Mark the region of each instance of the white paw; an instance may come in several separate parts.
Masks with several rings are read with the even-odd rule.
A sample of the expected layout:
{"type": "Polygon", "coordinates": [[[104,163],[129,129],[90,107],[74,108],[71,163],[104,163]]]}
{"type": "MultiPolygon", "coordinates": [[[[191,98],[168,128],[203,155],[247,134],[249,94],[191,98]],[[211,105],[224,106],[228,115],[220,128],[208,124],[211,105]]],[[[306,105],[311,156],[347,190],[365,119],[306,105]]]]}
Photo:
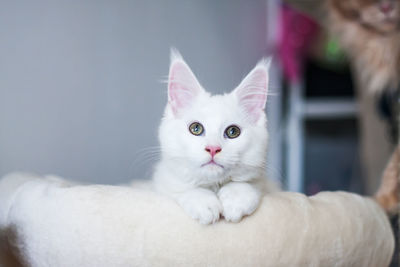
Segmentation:
{"type": "Polygon", "coordinates": [[[236,182],[232,182],[225,185],[219,190],[218,195],[223,207],[223,211],[222,213],[225,219],[226,220],[232,222],[239,222],[242,218],[244,216],[252,214],[258,206],[260,201],[260,195],[259,191],[250,184],[246,183],[236,182]]]}
{"type": "Polygon", "coordinates": [[[178,202],[188,215],[202,224],[208,224],[213,223],[219,220],[222,209],[222,205],[214,192],[204,189],[195,189],[186,192],[178,196],[178,202]]]}

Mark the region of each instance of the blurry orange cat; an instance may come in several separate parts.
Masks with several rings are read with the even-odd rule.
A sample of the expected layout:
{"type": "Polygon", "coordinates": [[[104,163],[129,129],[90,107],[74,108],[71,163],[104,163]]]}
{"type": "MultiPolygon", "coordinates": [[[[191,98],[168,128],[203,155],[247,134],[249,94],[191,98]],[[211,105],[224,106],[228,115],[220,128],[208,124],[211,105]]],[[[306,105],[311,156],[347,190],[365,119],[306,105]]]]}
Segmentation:
{"type": "Polygon", "coordinates": [[[359,86],[375,92],[390,88],[398,88],[400,80],[400,0],[327,0],[327,8],[330,20],[329,26],[333,31],[335,35],[339,37],[339,41],[344,49],[348,51],[353,62],[356,72],[358,76],[359,86]]]}

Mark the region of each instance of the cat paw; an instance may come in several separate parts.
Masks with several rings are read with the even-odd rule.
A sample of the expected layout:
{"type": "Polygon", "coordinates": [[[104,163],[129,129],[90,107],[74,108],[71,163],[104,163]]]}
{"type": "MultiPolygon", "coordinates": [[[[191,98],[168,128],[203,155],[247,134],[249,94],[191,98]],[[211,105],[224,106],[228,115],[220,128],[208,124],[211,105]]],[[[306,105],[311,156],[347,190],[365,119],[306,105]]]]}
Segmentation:
{"type": "Polygon", "coordinates": [[[179,196],[178,202],[188,215],[202,224],[209,224],[214,223],[219,220],[222,210],[222,206],[220,202],[215,193],[205,189],[197,189],[186,192],[179,196]]]}
{"type": "Polygon", "coordinates": [[[239,222],[242,218],[244,216],[252,214],[258,206],[260,201],[260,195],[259,191],[250,184],[241,182],[232,182],[225,185],[219,190],[218,195],[223,207],[222,213],[225,219],[226,220],[232,222],[239,222]]]}

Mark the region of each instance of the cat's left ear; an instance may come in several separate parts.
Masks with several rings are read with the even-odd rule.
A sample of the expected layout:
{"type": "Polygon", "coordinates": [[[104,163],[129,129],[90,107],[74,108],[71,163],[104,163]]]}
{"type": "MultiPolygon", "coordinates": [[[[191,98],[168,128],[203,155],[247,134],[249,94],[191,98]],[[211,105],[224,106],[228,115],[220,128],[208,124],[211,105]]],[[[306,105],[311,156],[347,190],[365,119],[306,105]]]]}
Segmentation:
{"type": "Polygon", "coordinates": [[[264,111],[266,104],[268,89],[269,76],[268,74],[271,58],[263,58],[254,68],[243,80],[239,85],[233,92],[236,96],[239,102],[239,104],[247,113],[252,122],[257,122],[261,115],[264,111]]]}

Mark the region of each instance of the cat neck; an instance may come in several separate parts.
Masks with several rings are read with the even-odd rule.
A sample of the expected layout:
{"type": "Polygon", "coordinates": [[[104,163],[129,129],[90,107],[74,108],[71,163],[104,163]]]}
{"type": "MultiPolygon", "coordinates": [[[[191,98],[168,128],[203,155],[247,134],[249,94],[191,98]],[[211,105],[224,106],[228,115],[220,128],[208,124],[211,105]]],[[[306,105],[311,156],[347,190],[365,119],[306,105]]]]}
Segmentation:
{"type": "Polygon", "coordinates": [[[266,179],[264,168],[250,167],[243,167],[221,172],[216,175],[206,175],[198,170],[184,165],[180,162],[173,159],[163,158],[157,165],[152,179],[155,181],[159,191],[165,191],[169,192],[173,191],[177,192],[181,191],[182,192],[193,188],[202,187],[207,188],[212,190],[216,190],[228,182],[232,181],[241,182],[245,182],[262,179],[266,179]]]}

